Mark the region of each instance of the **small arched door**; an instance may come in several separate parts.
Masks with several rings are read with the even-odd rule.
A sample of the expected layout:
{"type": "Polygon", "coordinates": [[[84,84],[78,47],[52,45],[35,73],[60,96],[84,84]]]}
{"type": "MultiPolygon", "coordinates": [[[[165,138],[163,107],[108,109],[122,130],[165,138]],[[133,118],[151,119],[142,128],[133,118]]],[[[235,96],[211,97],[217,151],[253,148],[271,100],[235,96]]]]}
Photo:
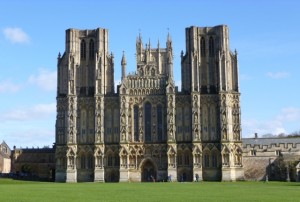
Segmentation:
{"type": "Polygon", "coordinates": [[[144,182],[155,182],[156,178],[156,170],[154,164],[149,160],[147,160],[142,167],[141,172],[142,170],[141,179],[142,177],[141,181],[144,182]]]}

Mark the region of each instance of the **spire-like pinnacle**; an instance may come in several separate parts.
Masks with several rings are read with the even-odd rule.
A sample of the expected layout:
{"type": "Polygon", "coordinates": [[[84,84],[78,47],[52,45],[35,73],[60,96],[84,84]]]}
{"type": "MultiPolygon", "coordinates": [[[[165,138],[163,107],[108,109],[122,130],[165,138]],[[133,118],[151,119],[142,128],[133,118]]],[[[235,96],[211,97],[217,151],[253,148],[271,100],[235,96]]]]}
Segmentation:
{"type": "Polygon", "coordinates": [[[148,44],[149,51],[151,49],[151,45],[150,38],[149,39],[149,46],[148,44]]]}
{"type": "Polygon", "coordinates": [[[168,30],[167,40],[168,42],[171,41],[171,36],[170,35],[169,28],[167,28],[168,30]]]}
{"type": "Polygon", "coordinates": [[[160,46],[160,42],[158,38],[158,40],[157,46],[159,49],[160,46]]]}
{"type": "Polygon", "coordinates": [[[124,50],[123,52],[121,63],[122,67],[123,66],[127,64],[124,50]]]}
{"type": "Polygon", "coordinates": [[[139,28],[139,36],[137,37],[137,41],[140,42],[142,41],[141,30],[139,28]]]}

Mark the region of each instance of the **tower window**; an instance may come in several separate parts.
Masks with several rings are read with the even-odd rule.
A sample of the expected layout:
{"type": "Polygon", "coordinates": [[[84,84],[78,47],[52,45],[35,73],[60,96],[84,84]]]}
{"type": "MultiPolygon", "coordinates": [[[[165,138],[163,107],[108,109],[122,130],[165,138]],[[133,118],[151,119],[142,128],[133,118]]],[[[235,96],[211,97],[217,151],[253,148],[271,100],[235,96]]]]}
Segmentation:
{"type": "Polygon", "coordinates": [[[150,140],[151,142],[151,117],[152,119],[151,114],[152,116],[151,109],[151,104],[147,102],[145,105],[145,141],[149,142],[150,140]]]}
{"type": "Polygon", "coordinates": [[[212,167],[217,167],[217,158],[216,154],[212,154],[212,167]]]}
{"type": "Polygon", "coordinates": [[[89,43],[89,59],[94,59],[94,41],[91,39],[89,43]]]}
{"type": "Polygon", "coordinates": [[[113,158],[111,154],[109,154],[108,157],[107,162],[107,166],[112,166],[113,164],[113,158]]]}
{"type": "Polygon", "coordinates": [[[82,40],[81,42],[80,51],[80,55],[82,59],[86,59],[86,45],[85,40],[82,40]]]}
{"type": "Polygon", "coordinates": [[[200,44],[201,56],[204,57],[205,55],[205,48],[206,50],[205,45],[205,41],[204,37],[201,37],[200,44]]]}
{"type": "Polygon", "coordinates": [[[138,131],[139,123],[139,111],[138,106],[134,106],[134,141],[138,141],[139,139],[139,132],[138,134],[139,130],[138,131]]]}
{"type": "Polygon", "coordinates": [[[184,161],[185,165],[189,165],[190,161],[189,163],[189,154],[187,151],[184,156],[184,161]]]}
{"type": "Polygon", "coordinates": [[[157,107],[157,133],[158,141],[162,141],[163,126],[162,115],[163,117],[162,111],[162,107],[163,106],[159,105],[157,107]]]}
{"type": "Polygon", "coordinates": [[[209,55],[211,58],[214,54],[214,42],[213,37],[210,37],[209,42],[209,55]]]}
{"type": "Polygon", "coordinates": [[[206,154],[204,156],[204,167],[209,167],[209,156],[210,155],[206,154]]]}

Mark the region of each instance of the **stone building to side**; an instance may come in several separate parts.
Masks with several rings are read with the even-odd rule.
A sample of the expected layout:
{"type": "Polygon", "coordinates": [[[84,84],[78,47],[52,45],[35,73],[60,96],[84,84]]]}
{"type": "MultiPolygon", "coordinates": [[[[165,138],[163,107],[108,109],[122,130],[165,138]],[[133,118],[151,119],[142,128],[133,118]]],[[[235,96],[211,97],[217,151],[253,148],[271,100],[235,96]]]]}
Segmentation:
{"type": "Polygon", "coordinates": [[[288,181],[300,181],[300,137],[290,138],[257,138],[257,134],[254,138],[243,138],[243,158],[244,172],[245,180],[265,180],[288,181]]]}
{"type": "Polygon", "coordinates": [[[0,174],[3,174],[10,173],[11,169],[11,151],[8,145],[3,141],[0,145],[0,174]]]}
{"type": "Polygon", "coordinates": [[[18,148],[14,147],[11,154],[11,172],[15,174],[15,177],[25,178],[29,179],[50,180],[54,180],[55,174],[55,148],[28,148],[22,149],[24,148],[18,148]]]}
{"type": "Polygon", "coordinates": [[[229,30],[226,25],[211,27],[189,27],[185,29],[186,37],[186,51],[181,53],[181,62],[182,88],[181,92],[177,92],[173,75],[173,46],[171,36],[167,36],[165,48],[158,41],[155,47],[149,42],[144,46],[141,35],[136,38],[136,73],[126,74],[126,60],[124,52],[121,63],[122,81],[116,93],[114,89],[114,56],[109,51],[108,30],[100,28],[92,30],[84,30],[70,29],[66,30],[65,52],[58,56],[57,118],[56,123],[56,181],[71,182],[94,181],[119,182],[136,181],[162,181],[171,176],[173,181],[192,181],[195,175],[199,174],[200,180],[213,181],[219,180],[232,181],[244,179],[244,172],[242,156],[240,97],[238,77],[238,65],[237,52],[232,52],[229,47],[229,30]]]}

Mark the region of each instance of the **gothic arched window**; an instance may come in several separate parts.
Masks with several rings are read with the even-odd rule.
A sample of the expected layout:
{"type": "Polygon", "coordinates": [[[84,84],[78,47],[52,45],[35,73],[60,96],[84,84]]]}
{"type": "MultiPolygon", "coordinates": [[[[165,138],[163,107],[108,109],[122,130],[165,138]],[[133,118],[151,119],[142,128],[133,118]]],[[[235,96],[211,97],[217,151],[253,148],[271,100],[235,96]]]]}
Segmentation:
{"type": "Polygon", "coordinates": [[[82,40],[80,46],[80,55],[82,59],[86,59],[86,44],[85,40],[82,40]]]}
{"type": "Polygon", "coordinates": [[[120,159],[118,154],[115,154],[114,161],[114,166],[120,166],[120,159]]]}
{"type": "Polygon", "coordinates": [[[209,42],[209,55],[211,58],[214,54],[214,42],[213,37],[210,37],[209,42]]]}
{"type": "Polygon", "coordinates": [[[107,166],[112,166],[113,164],[113,159],[112,154],[109,154],[108,157],[107,162],[107,166]]]}
{"type": "Polygon", "coordinates": [[[94,42],[92,38],[89,43],[89,59],[94,59],[94,42]]]}
{"type": "Polygon", "coordinates": [[[145,113],[144,117],[145,133],[145,140],[146,142],[150,142],[151,140],[151,120],[152,116],[151,109],[152,108],[150,103],[148,101],[145,105],[145,113]]]}
{"type": "Polygon", "coordinates": [[[138,131],[139,127],[139,111],[138,106],[134,106],[134,141],[138,141],[139,139],[139,129],[138,131]]]}
{"type": "Polygon", "coordinates": [[[205,55],[205,48],[206,50],[205,45],[205,41],[204,37],[201,37],[200,44],[201,56],[204,57],[205,55]]]}
{"type": "Polygon", "coordinates": [[[162,141],[163,131],[163,118],[162,107],[163,106],[159,105],[157,107],[157,139],[158,141],[162,141]]]}
{"type": "Polygon", "coordinates": [[[209,167],[209,154],[205,153],[207,154],[204,154],[204,167],[209,167]]]}
{"type": "Polygon", "coordinates": [[[178,152],[177,157],[177,164],[179,165],[183,165],[183,160],[182,162],[183,156],[181,152],[178,152]]]}
{"type": "Polygon", "coordinates": [[[189,157],[189,153],[187,150],[184,155],[184,163],[185,165],[189,165],[190,163],[190,162],[189,159],[190,161],[189,157]]]}
{"type": "Polygon", "coordinates": [[[85,167],[86,164],[86,161],[85,156],[83,153],[80,158],[80,165],[81,169],[85,169],[86,165],[85,167]]]}
{"type": "Polygon", "coordinates": [[[212,156],[212,167],[217,167],[217,157],[216,153],[213,153],[212,156]]]}
{"type": "Polygon", "coordinates": [[[88,169],[91,169],[95,166],[93,165],[94,159],[92,154],[91,154],[89,154],[87,160],[88,169]]]}

